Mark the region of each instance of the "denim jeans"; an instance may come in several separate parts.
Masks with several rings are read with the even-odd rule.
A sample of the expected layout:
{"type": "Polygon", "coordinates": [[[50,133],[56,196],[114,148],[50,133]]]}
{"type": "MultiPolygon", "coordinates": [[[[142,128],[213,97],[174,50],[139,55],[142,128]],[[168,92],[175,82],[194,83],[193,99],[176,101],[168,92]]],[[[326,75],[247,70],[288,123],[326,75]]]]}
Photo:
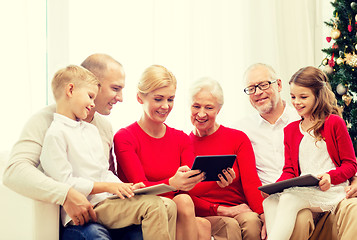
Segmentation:
{"type": "Polygon", "coordinates": [[[83,226],[78,226],[70,225],[64,228],[63,226],[61,229],[61,240],[143,240],[141,228],[141,225],[135,225],[129,226],[125,228],[119,229],[112,229],[108,230],[103,226],[97,223],[90,223],[83,226]]]}

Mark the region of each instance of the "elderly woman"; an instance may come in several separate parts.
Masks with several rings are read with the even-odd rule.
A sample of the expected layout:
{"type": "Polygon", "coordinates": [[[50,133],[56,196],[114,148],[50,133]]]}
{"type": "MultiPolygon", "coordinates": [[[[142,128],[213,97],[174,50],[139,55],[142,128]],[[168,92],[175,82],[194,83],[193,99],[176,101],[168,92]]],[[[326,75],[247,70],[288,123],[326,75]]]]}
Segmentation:
{"type": "Polygon", "coordinates": [[[190,192],[195,205],[196,215],[204,217],[211,222],[212,234],[216,240],[225,239],[233,240],[234,239],[265,239],[265,227],[261,230],[264,223],[264,217],[262,205],[263,199],[258,189],[261,184],[256,171],[255,160],[254,154],[250,140],[243,132],[222,126],[216,122],[216,118],[221,109],[224,101],[222,88],[217,81],[207,78],[203,78],[193,84],[191,91],[192,100],[191,111],[191,121],[194,127],[190,135],[191,140],[193,144],[195,155],[216,155],[235,154],[237,157],[232,169],[223,170],[223,174],[219,175],[220,181],[216,182],[203,182],[196,185],[190,192]],[[226,175],[226,179],[222,176],[226,175]]]}

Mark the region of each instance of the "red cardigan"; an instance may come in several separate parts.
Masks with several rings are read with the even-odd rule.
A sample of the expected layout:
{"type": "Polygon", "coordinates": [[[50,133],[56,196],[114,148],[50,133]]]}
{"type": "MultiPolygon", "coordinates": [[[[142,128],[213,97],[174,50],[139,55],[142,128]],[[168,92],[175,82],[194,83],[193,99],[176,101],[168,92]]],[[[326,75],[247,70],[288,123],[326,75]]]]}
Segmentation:
{"type": "MultiPolygon", "coordinates": [[[[344,182],[355,175],[357,169],[356,158],[352,142],[347,130],[346,124],[343,119],[336,115],[332,114],[326,118],[324,125],[321,131],[321,134],[326,143],[328,152],[332,160],[336,167],[337,168],[328,172],[331,177],[331,183],[335,185],[344,182]]],[[[285,160],[285,164],[282,175],[277,181],[280,181],[296,177],[300,175],[299,160],[299,145],[304,135],[300,132],[299,127],[301,120],[290,123],[284,130],[285,160]]]]}
{"type": "Polygon", "coordinates": [[[191,133],[190,137],[193,144],[195,155],[208,155],[231,154],[237,154],[237,159],[233,166],[236,176],[232,184],[224,188],[219,187],[216,182],[203,182],[196,185],[189,193],[194,201],[197,216],[212,216],[217,215],[217,207],[220,205],[228,207],[246,203],[255,212],[261,214],[263,211],[262,203],[263,199],[258,188],[261,183],[256,171],[254,152],[249,138],[243,132],[222,126],[220,126],[216,132],[206,137],[199,137],[191,133]]]}
{"type": "MultiPolygon", "coordinates": [[[[124,182],[130,182],[135,183],[142,182],[147,186],[155,185],[161,183],[169,184],[169,178],[174,176],[179,167],[186,165],[191,167],[194,159],[192,146],[188,135],[182,131],[166,126],[166,134],[161,138],[154,138],[150,136],[135,122],[127,127],[119,130],[114,137],[114,147],[117,163],[117,169],[118,177],[124,182]]],[[[174,192],[163,194],[163,196],[171,198],[175,196],[174,192]]]]}

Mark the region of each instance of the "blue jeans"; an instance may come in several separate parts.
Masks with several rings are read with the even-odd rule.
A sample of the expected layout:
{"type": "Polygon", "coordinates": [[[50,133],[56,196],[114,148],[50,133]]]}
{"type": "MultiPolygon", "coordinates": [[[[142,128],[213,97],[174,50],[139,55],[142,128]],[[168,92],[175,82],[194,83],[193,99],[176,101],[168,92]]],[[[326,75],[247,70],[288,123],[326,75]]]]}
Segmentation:
{"type": "Polygon", "coordinates": [[[66,227],[61,227],[61,240],[143,240],[141,228],[141,225],[133,225],[120,229],[107,229],[103,226],[97,223],[90,223],[83,226],[76,226],[70,225],[66,227]]]}

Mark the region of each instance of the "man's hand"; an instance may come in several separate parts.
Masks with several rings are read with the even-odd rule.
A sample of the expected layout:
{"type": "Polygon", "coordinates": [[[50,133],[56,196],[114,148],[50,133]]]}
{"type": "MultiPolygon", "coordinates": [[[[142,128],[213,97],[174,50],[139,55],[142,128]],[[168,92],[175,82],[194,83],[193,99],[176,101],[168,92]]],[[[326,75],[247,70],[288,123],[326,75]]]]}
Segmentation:
{"type": "Polygon", "coordinates": [[[79,192],[72,188],[70,188],[67,194],[66,199],[63,205],[63,207],[66,212],[72,220],[75,225],[83,225],[91,220],[95,222],[97,221],[97,218],[95,213],[91,204],[83,194],[79,192]]]}
{"type": "Polygon", "coordinates": [[[252,212],[252,211],[248,205],[243,203],[232,207],[225,207],[220,205],[217,209],[217,215],[220,216],[234,217],[241,213],[248,212],[252,212]]]}
{"type": "Polygon", "coordinates": [[[320,179],[319,184],[321,190],[323,191],[327,191],[331,186],[331,178],[329,174],[325,173],[320,175],[319,175],[316,177],[320,179]]]}
{"type": "Polygon", "coordinates": [[[224,188],[231,184],[235,178],[237,176],[232,168],[228,168],[226,171],[225,169],[222,171],[225,177],[225,179],[222,174],[219,174],[218,176],[220,180],[221,181],[216,181],[218,185],[222,188],[224,188]]]}
{"type": "Polygon", "coordinates": [[[346,198],[349,199],[347,198],[357,197],[357,178],[355,175],[352,179],[351,184],[345,188],[346,194],[346,198]]]}
{"type": "Polygon", "coordinates": [[[261,239],[264,240],[267,238],[266,224],[265,217],[264,213],[260,214],[259,216],[263,224],[261,231],[261,239]]]}

